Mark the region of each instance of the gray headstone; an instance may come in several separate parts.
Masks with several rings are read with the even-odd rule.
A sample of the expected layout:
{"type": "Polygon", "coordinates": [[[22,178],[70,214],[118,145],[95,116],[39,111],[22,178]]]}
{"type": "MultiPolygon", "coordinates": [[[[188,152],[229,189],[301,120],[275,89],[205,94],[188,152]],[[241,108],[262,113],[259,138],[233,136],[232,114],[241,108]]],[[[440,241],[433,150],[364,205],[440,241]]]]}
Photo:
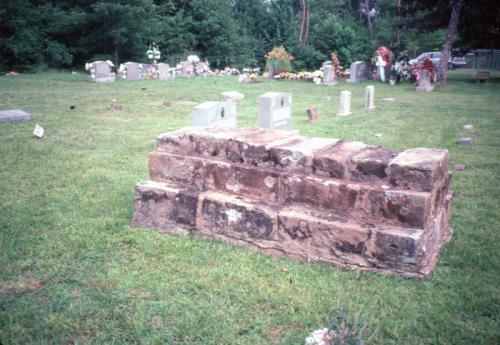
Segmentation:
{"type": "Polygon", "coordinates": [[[363,61],[357,61],[353,63],[352,63],[350,67],[350,75],[349,79],[345,80],[349,83],[356,83],[365,80],[367,80],[369,75],[369,67],[367,63],[363,61]]]}
{"type": "Polygon", "coordinates": [[[288,93],[274,92],[268,92],[259,97],[259,113],[258,124],[259,128],[281,129],[286,130],[291,129],[292,98],[292,95],[288,93]]]}
{"type": "Polygon", "coordinates": [[[224,102],[208,101],[198,105],[192,109],[192,114],[193,126],[198,127],[224,127],[237,128],[237,117],[236,112],[233,111],[232,102],[224,102]]]}
{"type": "Polygon", "coordinates": [[[142,77],[142,70],[140,67],[138,63],[132,62],[127,62],[125,65],[127,69],[126,70],[126,80],[140,80],[142,77]]]}
{"type": "Polygon", "coordinates": [[[106,82],[110,82],[115,81],[115,74],[111,72],[111,67],[110,62],[106,61],[96,61],[91,64],[90,73],[91,71],[90,80],[91,82],[95,82],[99,83],[106,82]]]}
{"type": "Polygon", "coordinates": [[[17,121],[28,121],[32,120],[32,115],[20,109],[14,109],[12,110],[8,110],[0,111],[0,123],[14,122],[17,121]]]}
{"type": "Polygon", "coordinates": [[[157,64],[158,78],[160,80],[166,80],[170,79],[170,69],[168,64],[162,63],[157,64]]]}
{"type": "Polygon", "coordinates": [[[467,138],[462,138],[457,141],[457,144],[460,145],[465,146],[469,146],[473,144],[473,139],[469,137],[465,137],[467,138]]]}
{"type": "Polygon", "coordinates": [[[336,84],[334,72],[334,68],[331,64],[329,65],[324,65],[323,70],[323,80],[322,84],[328,86],[334,85],[336,84]]]}
{"type": "Polygon", "coordinates": [[[416,91],[419,92],[429,92],[433,91],[434,87],[431,84],[431,74],[425,69],[421,69],[420,72],[420,77],[418,82],[418,86],[416,87],[416,91]]]}

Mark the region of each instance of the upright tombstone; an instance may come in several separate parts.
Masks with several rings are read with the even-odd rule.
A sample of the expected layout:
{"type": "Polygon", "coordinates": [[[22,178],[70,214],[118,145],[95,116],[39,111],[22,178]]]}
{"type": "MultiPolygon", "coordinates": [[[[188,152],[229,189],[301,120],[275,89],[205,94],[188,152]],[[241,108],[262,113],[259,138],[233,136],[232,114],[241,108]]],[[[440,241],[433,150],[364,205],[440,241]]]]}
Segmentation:
{"type": "Polygon", "coordinates": [[[342,116],[346,116],[351,114],[350,108],[351,104],[351,92],[349,91],[342,91],[340,94],[340,110],[338,114],[336,115],[342,116]]]}
{"type": "Polygon", "coordinates": [[[292,95],[288,93],[276,92],[268,92],[259,97],[259,113],[258,124],[259,128],[266,128],[287,130],[291,129],[291,119],[292,99],[292,95]]]}
{"type": "Polygon", "coordinates": [[[350,75],[349,79],[345,80],[349,83],[356,83],[365,80],[367,80],[369,75],[369,67],[367,63],[363,61],[357,61],[353,63],[352,62],[350,69],[350,75]]]}
{"type": "Polygon", "coordinates": [[[162,63],[158,63],[157,66],[158,79],[161,80],[166,80],[170,79],[170,68],[168,64],[162,63]]]}
{"type": "Polygon", "coordinates": [[[226,92],[221,92],[221,95],[224,100],[225,101],[230,102],[231,106],[231,113],[237,114],[236,106],[236,102],[244,99],[245,95],[239,92],[235,91],[224,91],[226,92]]]}
{"type": "Polygon", "coordinates": [[[232,102],[226,102],[208,101],[198,105],[192,109],[193,126],[198,127],[224,127],[237,128],[237,116],[232,105],[232,102]]]}
{"type": "Polygon", "coordinates": [[[142,79],[142,67],[140,64],[133,62],[129,62],[125,63],[126,70],[125,77],[126,80],[138,80],[142,79]]]}
{"type": "Polygon", "coordinates": [[[323,67],[323,75],[324,75],[322,84],[326,86],[331,86],[336,84],[335,75],[335,71],[334,67],[330,64],[325,64],[323,67]]]}
{"type": "Polygon", "coordinates": [[[420,72],[420,76],[418,82],[418,86],[416,87],[416,91],[419,92],[429,92],[433,91],[434,87],[432,86],[431,81],[432,76],[430,72],[426,69],[421,69],[420,72]]]}
{"type": "Polygon", "coordinates": [[[364,107],[368,109],[373,109],[375,108],[374,101],[374,96],[375,90],[374,86],[370,85],[365,88],[364,107]]]}
{"type": "Polygon", "coordinates": [[[115,81],[115,73],[111,72],[111,68],[115,66],[111,61],[107,60],[108,61],[96,61],[92,63],[86,63],[86,70],[90,70],[90,76],[89,81],[98,83],[111,82],[115,81]]]}

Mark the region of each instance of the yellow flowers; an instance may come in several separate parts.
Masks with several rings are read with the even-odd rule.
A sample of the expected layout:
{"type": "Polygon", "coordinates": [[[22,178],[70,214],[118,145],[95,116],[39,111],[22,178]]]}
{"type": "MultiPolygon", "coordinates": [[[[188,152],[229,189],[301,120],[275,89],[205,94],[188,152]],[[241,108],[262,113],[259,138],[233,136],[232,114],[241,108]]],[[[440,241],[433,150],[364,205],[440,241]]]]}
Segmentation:
{"type": "Polygon", "coordinates": [[[282,61],[291,61],[295,58],[290,54],[289,54],[283,46],[278,46],[280,47],[274,47],[272,51],[266,53],[265,56],[266,59],[272,59],[282,61]]]}

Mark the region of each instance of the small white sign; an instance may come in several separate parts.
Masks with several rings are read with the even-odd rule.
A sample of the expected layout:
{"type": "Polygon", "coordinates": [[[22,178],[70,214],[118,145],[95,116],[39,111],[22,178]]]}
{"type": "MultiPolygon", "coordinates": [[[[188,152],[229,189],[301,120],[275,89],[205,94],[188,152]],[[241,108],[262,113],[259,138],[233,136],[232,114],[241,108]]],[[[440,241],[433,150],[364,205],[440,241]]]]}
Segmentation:
{"type": "Polygon", "coordinates": [[[36,126],[33,132],[33,135],[38,138],[40,139],[43,138],[44,134],[44,129],[40,126],[37,123],[36,126]]]}

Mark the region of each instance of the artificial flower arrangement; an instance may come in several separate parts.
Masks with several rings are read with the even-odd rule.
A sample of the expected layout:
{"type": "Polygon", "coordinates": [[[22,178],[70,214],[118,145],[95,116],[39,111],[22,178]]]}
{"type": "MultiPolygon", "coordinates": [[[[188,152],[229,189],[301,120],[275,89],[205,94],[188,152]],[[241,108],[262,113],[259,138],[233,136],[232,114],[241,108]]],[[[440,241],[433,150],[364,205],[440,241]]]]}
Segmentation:
{"type": "Polygon", "coordinates": [[[278,47],[274,47],[271,51],[266,53],[264,57],[266,58],[266,69],[271,76],[272,77],[283,72],[292,72],[291,61],[295,58],[291,54],[290,55],[282,45],[278,47]]]}

